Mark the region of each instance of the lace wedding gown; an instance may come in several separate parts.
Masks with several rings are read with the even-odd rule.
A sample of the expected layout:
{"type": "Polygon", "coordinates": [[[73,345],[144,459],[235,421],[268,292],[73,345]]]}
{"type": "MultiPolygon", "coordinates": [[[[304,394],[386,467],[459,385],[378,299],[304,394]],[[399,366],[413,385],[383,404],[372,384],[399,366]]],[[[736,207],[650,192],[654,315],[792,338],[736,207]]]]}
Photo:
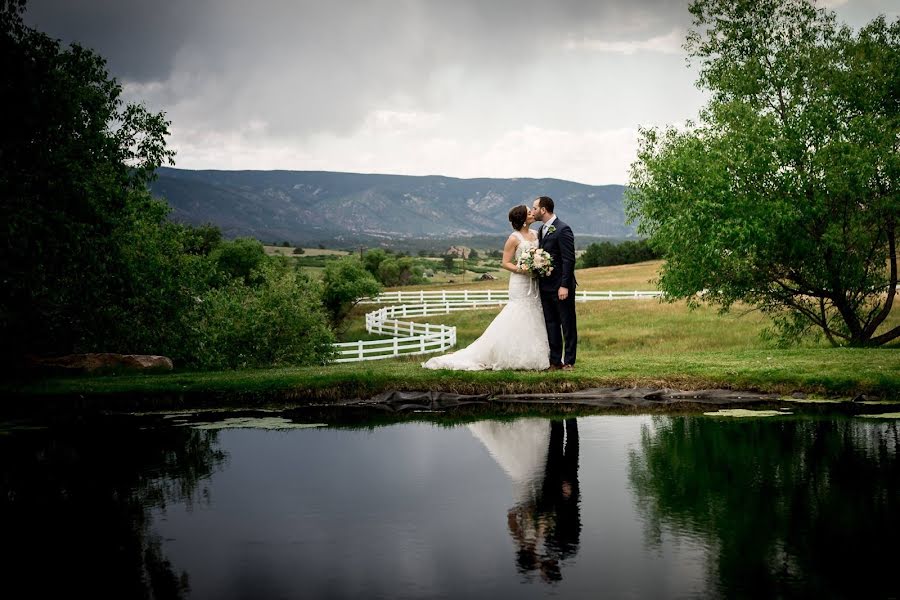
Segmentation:
{"type": "MultiPolygon", "coordinates": [[[[537,280],[526,274],[511,273],[509,283],[509,301],[477,340],[467,347],[447,355],[432,358],[422,365],[429,369],[482,370],[543,370],[549,368],[549,348],[537,280]]],[[[527,239],[518,232],[513,233],[519,240],[514,259],[518,260],[525,248],[538,244],[527,239]]]]}

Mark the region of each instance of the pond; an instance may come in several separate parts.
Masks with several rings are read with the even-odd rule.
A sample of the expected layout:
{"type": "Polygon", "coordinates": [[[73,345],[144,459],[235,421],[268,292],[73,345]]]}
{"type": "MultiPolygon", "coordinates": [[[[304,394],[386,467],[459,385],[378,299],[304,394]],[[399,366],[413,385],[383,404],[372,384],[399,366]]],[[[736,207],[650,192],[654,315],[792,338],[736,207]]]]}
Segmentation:
{"type": "Polygon", "coordinates": [[[815,415],[740,419],[705,416],[604,415],[561,418],[526,417],[452,424],[417,421],[374,426],[320,426],[277,429],[293,422],[270,415],[259,427],[212,429],[197,417],[119,416],[4,430],[0,438],[0,525],[4,534],[4,585],[33,598],[82,592],[93,598],[308,598],[608,597],[612,598],[743,597],[897,598],[898,534],[900,530],[900,434],[897,420],[815,415]]]}

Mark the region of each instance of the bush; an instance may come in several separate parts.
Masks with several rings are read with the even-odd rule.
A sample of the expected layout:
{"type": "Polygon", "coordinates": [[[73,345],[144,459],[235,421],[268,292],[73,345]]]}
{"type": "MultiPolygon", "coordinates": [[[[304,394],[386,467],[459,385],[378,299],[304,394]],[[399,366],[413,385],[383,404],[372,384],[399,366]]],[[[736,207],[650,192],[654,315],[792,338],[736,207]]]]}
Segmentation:
{"type": "Polygon", "coordinates": [[[378,269],[378,279],[384,286],[400,286],[420,284],[424,281],[421,267],[416,266],[410,257],[398,257],[400,258],[389,257],[381,262],[378,269]]]}
{"type": "Polygon", "coordinates": [[[85,349],[130,353],[166,354],[179,364],[187,359],[191,343],[189,334],[198,298],[207,290],[215,269],[210,258],[198,254],[198,241],[214,239],[215,235],[207,228],[193,228],[172,223],[166,220],[169,209],[163,202],[152,199],[145,193],[136,193],[131,208],[133,214],[112,239],[114,272],[116,276],[111,278],[115,300],[95,308],[94,339],[103,341],[86,344],[85,349]]]}
{"type": "Polygon", "coordinates": [[[225,279],[236,278],[242,279],[245,284],[259,283],[255,278],[259,276],[261,266],[268,260],[263,244],[253,238],[238,238],[233,241],[220,243],[211,253],[211,257],[220,273],[225,279]]]}
{"type": "Polygon", "coordinates": [[[250,286],[237,279],[227,286],[211,289],[201,298],[193,331],[195,343],[193,355],[188,362],[190,366],[211,369],[313,364],[327,361],[333,354],[334,336],[328,326],[328,318],[323,307],[320,288],[302,274],[271,261],[264,264],[253,274],[259,285],[250,286]]]}
{"type": "Polygon", "coordinates": [[[356,257],[350,256],[331,261],[326,265],[323,277],[323,303],[330,316],[332,325],[337,328],[346,317],[352,308],[362,297],[375,296],[381,292],[382,287],[372,274],[368,272],[356,257]]]}

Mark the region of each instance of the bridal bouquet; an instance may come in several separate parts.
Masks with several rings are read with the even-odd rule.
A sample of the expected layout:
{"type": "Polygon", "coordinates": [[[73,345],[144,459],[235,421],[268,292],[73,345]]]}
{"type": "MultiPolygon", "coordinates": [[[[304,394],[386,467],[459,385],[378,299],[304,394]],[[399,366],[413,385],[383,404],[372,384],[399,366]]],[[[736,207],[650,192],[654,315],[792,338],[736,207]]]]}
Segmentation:
{"type": "Polygon", "coordinates": [[[545,276],[549,274],[553,271],[552,258],[547,251],[536,247],[529,247],[524,250],[517,262],[517,267],[529,271],[532,275],[541,276],[545,276]]]}

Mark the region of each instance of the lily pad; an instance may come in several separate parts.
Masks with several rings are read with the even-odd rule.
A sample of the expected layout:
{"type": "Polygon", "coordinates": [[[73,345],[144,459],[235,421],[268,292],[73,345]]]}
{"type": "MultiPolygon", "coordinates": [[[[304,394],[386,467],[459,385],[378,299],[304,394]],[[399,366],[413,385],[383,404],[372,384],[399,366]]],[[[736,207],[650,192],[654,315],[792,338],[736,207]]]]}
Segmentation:
{"type": "Polygon", "coordinates": [[[220,421],[185,423],[180,425],[203,430],[215,430],[241,428],[247,429],[283,430],[316,428],[327,426],[323,423],[297,423],[285,418],[279,417],[237,417],[233,418],[228,418],[220,421]]]}
{"type": "Polygon", "coordinates": [[[760,410],[738,409],[721,409],[714,412],[705,412],[704,415],[709,416],[719,416],[737,418],[762,417],[767,417],[791,414],[793,413],[774,410],[760,410]]]}
{"type": "Polygon", "coordinates": [[[892,413],[866,414],[859,414],[854,416],[864,418],[868,418],[891,419],[900,419],[900,412],[894,412],[892,413]]]}
{"type": "Polygon", "coordinates": [[[847,400],[834,399],[816,398],[782,398],[781,400],[785,402],[797,403],[804,404],[839,404],[847,400]]]}

